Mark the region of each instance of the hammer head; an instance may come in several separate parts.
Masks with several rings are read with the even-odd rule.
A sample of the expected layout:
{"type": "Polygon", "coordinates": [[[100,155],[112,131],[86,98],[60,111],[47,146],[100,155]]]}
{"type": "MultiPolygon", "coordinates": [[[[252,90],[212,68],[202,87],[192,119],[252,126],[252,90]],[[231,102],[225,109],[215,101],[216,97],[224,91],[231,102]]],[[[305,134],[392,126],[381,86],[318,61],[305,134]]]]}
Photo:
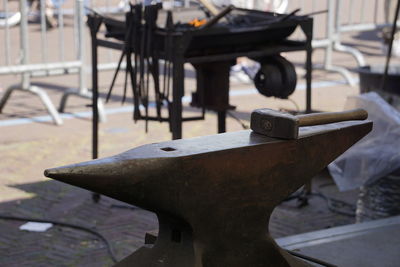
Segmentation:
{"type": "Polygon", "coordinates": [[[277,138],[288,139],[297,139],[298,137],[299,119],[295,116],[288,113],[282,112],[277,111],[269,109],[257,109],[252,112],[251,117],[251,124],[250,126],[253,131],[257,133],[271,137],[277,138]]]}

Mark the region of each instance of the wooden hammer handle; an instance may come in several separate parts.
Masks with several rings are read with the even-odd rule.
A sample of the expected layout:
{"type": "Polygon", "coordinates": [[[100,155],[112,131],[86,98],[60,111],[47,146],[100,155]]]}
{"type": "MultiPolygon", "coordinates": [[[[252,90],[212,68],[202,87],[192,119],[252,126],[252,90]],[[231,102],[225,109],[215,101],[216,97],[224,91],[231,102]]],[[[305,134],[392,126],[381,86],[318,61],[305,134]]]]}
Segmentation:
{"type": "Polygon", "coordinates": [[[297,116],[298,120],[298,126],[309,126],[325,124],[338,122],[342,121],[357,120],[363,120],[367,119],[368,115],[367,111],[363,109],[355,109],[341,112],[335,112],[319,113],[300,115],[297,116]]]}

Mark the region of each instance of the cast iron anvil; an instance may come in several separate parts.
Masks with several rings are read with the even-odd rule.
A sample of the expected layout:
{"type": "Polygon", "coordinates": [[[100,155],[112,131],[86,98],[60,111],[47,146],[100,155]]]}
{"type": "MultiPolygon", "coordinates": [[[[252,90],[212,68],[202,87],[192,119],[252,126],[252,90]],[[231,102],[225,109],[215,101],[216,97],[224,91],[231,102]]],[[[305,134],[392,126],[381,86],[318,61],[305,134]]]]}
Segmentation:
{"type": "Polygon", "coordinates": [[[116,265],[119,266],[162,267],[214,267],[309,266],[309,264],[291,255],[277,245],[268,233],[268,222],[273,209],[284,199],[304,184],[337,157],[369,132],[372,128],[372,121],[348,121],[310,127],[300,127],[298,139],[286,140],[272,138],[255,133],[249,130],[145,145],[112,157],[46,170],[45,176],[99,193],[154,212],[158,215],[160,228],[158,237],[153,247],[142,247],[116,265]]]}

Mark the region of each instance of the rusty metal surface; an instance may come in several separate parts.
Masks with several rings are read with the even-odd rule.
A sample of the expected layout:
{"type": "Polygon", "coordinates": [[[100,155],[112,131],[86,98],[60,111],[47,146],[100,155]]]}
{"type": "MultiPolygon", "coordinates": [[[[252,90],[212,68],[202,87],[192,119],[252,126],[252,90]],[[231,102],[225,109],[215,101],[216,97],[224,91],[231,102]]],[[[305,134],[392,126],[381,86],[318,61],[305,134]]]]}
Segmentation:
{"type": "Polygon", "coordinates": [[[372,122],[349,121],[321,126],[300,128],[299,139],[289,141],[271,138],[247,131],[243,131],[147,145],[136,148],[116,156],[58,168],[46,170],[46,176],[100,193],[128,203],[136,205],[157,213],[160,224],[159,236],[153,248],[143,247],[120,262],[118,266],[288,266],[308,266],[306,263],[290,255],[278,247],[268,233],[268,222],[273,209],[284,199],[370,131],[372,127],[372,122]]]}

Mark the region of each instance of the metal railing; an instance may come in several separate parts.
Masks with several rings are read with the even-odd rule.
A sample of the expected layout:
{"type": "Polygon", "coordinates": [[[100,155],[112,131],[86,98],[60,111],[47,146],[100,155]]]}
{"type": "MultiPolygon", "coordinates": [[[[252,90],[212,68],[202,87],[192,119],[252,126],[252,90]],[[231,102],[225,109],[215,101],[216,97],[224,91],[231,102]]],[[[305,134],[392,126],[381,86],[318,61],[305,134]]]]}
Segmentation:
{"type": "MultiPolygon", "coordinates": [[[[31,93],[39,97],[56,124],[63,124],[59,112],[64,112],[69,96],[74,95],[86,98],[91,98],[91,92],[87,88],[85,70],[90,70],[90,64],[86,63],[85,42],[87,42],[85,24],[85,10],[86,6],[102,13],[120,13],[126,11],[129,7],[129,0],[75,0],[74,9],[62,7],[64,0],[32,0],[31,5],[36,2],[38,10],[30,12],[27,0],[19,0],[19,8],[9,9],[9,0],[4,0],[0,9],[4,9],[0,14],[0,32],[4,31],[4,41],[0,43],[0,50],[4,51],[4,61],[0,60],[0,75],[17,75],[21,77],[21,82],[8,87],[0,100],[0,114],[9,99],[13,91],[18,90],[31,93]],[[31,77],[47,77],[57,75],[66,75],[69,74],[78,74],[78,88],[70,88],[63,93],[58,109],[57,110],[44,89],[31,83],[31,77]],[[32,38],[31,26],[27,23],[32,15],[36,15],[39,21],[40,40],[32,45],[32,38]],[[72,35],[70,27],[65,26],[65,19],[73,17],[72,35]],[[58,56],[50,56],[48,52],[50,48],[58,50],[58,56]],[[66,51],[66,43],[73,44],[73,54],[71,58],[71,51],[66,51]],[[49,41],[53,41],[57,38],[57,47],[49,47],[49,41]],[[11,37],[16,31],[17,27],[19,31],[19,40],[11,37]],[[58,25],[50,25],[51,19],[55,21],[58,25]],[[52,14],[47,13],[52,3],[52,14]],[[15,48],[15,42],[19,42],[19,48],[15,48]],[[31,54],[30,50],[36,50],[39,52],[31,54]],[[51,37],[48,31],[51,26],[51,37]]],[[[117,66],[119,54],[108,50],[105,59],[97,65],[100,71],[114,70],[117,66]]],[[[183,7],[189,7],[191,3],[187,0],[165,0],[183,7]]],[[[105,113],[102,102],[98,101],[100,121],[105,121],[105,113]]],[[[121,69],[125,68],[123,63],[121,69]]]]}
{"type": "Polygon", "coordinates": [[[395,0],[328,0],[324,1],[308,0],[294,0],[289,2],[289,11],[295,8],[302,8],[302,13],[308,13],[316,11],[319,9],[326,9],[327,13],[323,21],[319,17],[317,23],[314,23],[316,32],[321,30],[322,25],[325,25],[324,36],[316,36],[313,41],[313,48],[318,49],[325,49],[324,61],[322,65],[316,65],[315,68],[336,72],[342,75],[351,86],[355,85],[357,81],[348,69],[344,67],[338,66],[333,63],[333,52],[340,52],[347,53],[354,57],[358,66],[361,67],[366,65],[366,61],[362,53],[358,49],[342,44],[342,34],[350,32],[358,32],[369,31],[383,28],[390,25],[387,17],[390,10],[389,2],[395,0]],[[321,8],[321,2],[325,2],[325,6],[321,8]],[[311,7],[311,10],[305,7],[311,7]],[[319,8],[315,7],[319,4],[319,8]]]}
{"type": "Polygon", "coordinates": [[[354,56],[360,66],[365,65],[365,60],[362,54],[356,50],[348,50],[341,45],[340,40],[340,34],[348,32],[360,32],[381,29],[385,27],[391,26],[392,22],[391,15],[394,19],[394,14],[396,0],[371,0],[357,1],[351,0],[343,2],[342,0],[338,0],[336,4],[336,23],[335,28],[336,36],[335,49],[338,51],[348,52],[354,56]],[[351,12],[348,13],[347,22],[340,14],[346,9],[352,9],[354,8],[361,11],[358,14],[358,18],[355,18],[355,13],[351,12]],[[372,6],[372,9],[368,10],[365,6],[372,6]],[[390,7],[392,3],[394,7],[390,7]],[[346,3],[348,7],[345,6],[346,3]]]}
{"type": "MultiPolygon", "coordinates": [[[[0,75],[19,75],[22,81],[8,87],[0,101],[0,113],[14,90],[18,90],[31,93],[38,96],[57,125],[62,124],[62,120],[58,111],[63,112],[65,107],[68,96],[72,94],[87,98],[91,98],[91,92],[87,89],[85,77],[85,38],[84,11],[83,0],[75,0],[75,4],[73,13],[73,27],[72,32],[64,26],[64,19],[66,15],[59,4],[54,13],[57,19],[57,25],[54,25],[53,14],[48,14],[49,10],[49,2],[42,0],[37,4],[38,8],[36,12],[29,11],[28,0],[20,0],[17,12],[10,12],[7,0],[3,1],[4,17],[0,26],[4,32],[4,62],[0,62],[0,75]],[[65,92],[61,100],[60,106],[57,110],[44,89],[36,85],[32,85],[31,80],[32,77],[45,77],[66,74],[79,74],[78,89],[70,89],[65,92]],[[40,38],[32,45],[32,26],[28,25],[28,19],[33,16],[39,17],[39,24],[40,38]],[[50,41],[48,28],[54,28],[51,32],[51,41],[56,36],[57,42],[56,47],[49,45],[55,43],[50,41]],[[66,51],[65,42],[73,42],[73,51],[66,51]],[[14,37],[12,33],[18,33],[15,25],[19,24],[19,39],[14,37]],[[59,55],[49,54],[51,50],[57,50],[59,55]],[[19,48],[14,48],[15,42],[19,42],[19,48]],[[15,21],[15,16],[19,16],[19,20],[15,21]],[[39,52],[31,53],[33,50],[39,52]],[[18,50],[16,54],[14,50],[18,50]]],[[[105,120],[104,110],[100,101],[98,102],[100,119],[105,120]]]]}
{"type": "MultiPolygon", "coordinates": [[[[336,72],[343,76],[350,85],[355,85],[355,81],[349,70],[344,67],[334,65],[333,60],[333,53],[335,50],[335,45],[338,41],[335,29],[336,24],[335,19],[335,11],[336,2],[341,0],[327,0],[323,1],[309,0],[293,0],[289,2],[288,12],[299,8],[300,10],[299,14],[308,14],[320,11],[326,11],[326,13],[314,16],[314,35],[312,45],[313,49],[323,49],[325,53],[322,64],[313,64],[313,69],[320,69],[332,72],[336,72]]],[[[294,37],[298,39],[298,36],[294,37]]]]}
{"type": "MultiPolygon", "coordinates": [[[[30,41],[30,27],[28,23],[28,17],[33,14],[28,9],[27,0],[19,0],[19,8],[11,12],[9,2],[5,0],[1,7],[4,15],[0,17],[0,29],[3,33],[3,47],[0,46],[4,56],[0,57],[0,75],[9,75],[16,74],[21,77],[21,82],[7,88],[0,102],[0,113],[14,90],[20,90],[38,95],[56,123],[62,124],[61,117],[45,91],[41,88],[31,84],[31,77],[46,77],[55,75],[78,74],[79,78],[78,89],[71,89],[64,92],[58,111],[63,112],[69,95],[76,95],[87,98],[91,98],[91,92],[87,89],[85,77],[85,69],[89,69],[85,59],[85,45],[86,41],[84,20],[85,16],[84,5],[89,3],[90,7],[102,6],[102,11],[109,12],[121,11],[128,6],[128,2],[120,1],[124,6],[116,6],[117,1],[105,0],[75,0],[74,10],[63,9],[59,3],[54,10],[58,25],[52,30],[51,39],[49,37],[46,13],[46,0],[40,0],[38,15],[40,36],[38,44],[33,47],[42,53],[30,55],[32,48],[30,41]],[[58,56],[54,59],[54,52],[51,58],[48,53],[50,40],[57,39],[58,56]],[[72,30],[65,25],[65,19],[72,17],[73,23],[72,30]],[[73,43],[73,52],[66,50],[65,43],[73,43]],[[15,38],[16,26],[19,30],[19,38],[15,38]],[[14,42],[19,42],[19,48],[14,47],[14,42]]],[[[326,50],[322,65],[316,65],[315,68],[319,68],[340,73],[350,85],[355,85],[356,81],[350,71],[344,67],[334,65],[333,60],[335,51],[348,53],[354,57],[359,66],[365,66],[365,60],[362,54],[356,49],[342,44],[342,34],[351,31],[365,31],[377,29],[387,26],[388,24],[383,15],[384,0],[327,0],[323,1],[311,0],[293,0],[289,2],[288,12],[301,7],[303,15],[309,13],[321,10],[327,10],[326,14],[316,16],[314,33],[313,48],[326,50]],[[351,12],[355,9],[360,12],[351,12]]],[[[101,62],[98,67],[99,70],[111,70],[116,68],[118,55],[109,51],[107,62],[101,62]]],[[[100,120],[105,120],[104,109],[99,101],[100,120]]],[[[190,6],[190,1],[183,0],[181,5],[190,6]]]]}

